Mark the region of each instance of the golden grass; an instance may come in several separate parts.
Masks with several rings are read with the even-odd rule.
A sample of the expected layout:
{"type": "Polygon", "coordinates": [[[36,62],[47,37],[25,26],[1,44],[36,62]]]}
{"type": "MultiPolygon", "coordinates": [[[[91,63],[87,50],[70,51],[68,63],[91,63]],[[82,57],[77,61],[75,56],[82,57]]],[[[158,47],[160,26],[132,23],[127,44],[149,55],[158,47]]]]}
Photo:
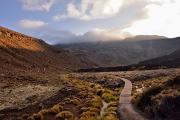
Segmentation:
{"type": "Polygon", "coordinates": [[[79,120],[97,120],[98,114],[96,112],[92,112],[88,111],[83,113],[82,113],[79,120]]]}
{"type": "Polygon", "coordinates": [[[69,111],[63,111],[61,112],[56,115],[56,119],[60,119],[69,120],[73,120],[74,116],[73,113],[72,113],[69,111]]]}
{"type": "Polygon", "coordinates": [[[63,106],[62,106],[58,104],[56,105],[55,105],[50,109],[50,113],[56,114],[62,111],[63,110],[63,106]]]}
{"type": "Polygon", "coordinates": [[[119,120],[116,115],[112,114],[108,114],[106,115],[101,119],[104,120],[119,120]]]}
{"type": "Polygon", "coordinates": [[[82,81],[77,77],[75,78],[71,75],[63,75],[65,76],[61,76],[61,80],[65,86],[68,85],[72,86],[79,91],[77,96],[70,96],[70,97],[63,100],[64,101],[62,105],[60,103],[56,105],[49,109],[45,109],[41,110],[38,114],[46,115],[46,114],[50,113],[56,115],[56,118],[59,119],[72,120],[70,119],[83,120],[117,120],[117,116],[116,112],[120,89],[116,88],[117,89],[113,91],[107,88],[103,88],[100,84],[92,83],[84,80],[82,81]],[[73,113],[72,113],[68,111],[61,111],[63,110],[63,106],[67,104],[72,104],[76,106],[79,106],[80,113],[79,116],[74,116],[73,113]],[[101,111],[101,109],[103,106],[103,100],[109,104],[107,108],[106,107],[105,112],[103,116],[100,115],[101,111]]]}
{"type": "Polygon", "coordinates": [[[51,111],[48,109],[42,109],[42,110],[38,112],[38,114],[45,115],[49,113],[51,111]]]}
{"type": "Polygon", "coordinates": [[[65,102],[67,104],[72,104],[76,105],[80,104],[81,100],[79,98],[75,97],[71,98],[70,100],[70,98],[66,99],[65,102]]]}

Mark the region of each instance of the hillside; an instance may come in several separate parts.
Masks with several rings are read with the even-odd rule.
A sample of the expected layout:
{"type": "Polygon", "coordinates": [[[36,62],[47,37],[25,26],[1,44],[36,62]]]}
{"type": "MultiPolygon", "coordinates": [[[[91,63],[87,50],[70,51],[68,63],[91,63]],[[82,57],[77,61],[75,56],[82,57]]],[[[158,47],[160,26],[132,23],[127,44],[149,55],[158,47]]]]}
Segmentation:
{"type": "Polygon", "coordinates": [[[88,60],[82,59],[79,58],[68,51],[60,48],[56,49],[51,46],[47,44],[43,41],[39,39],[27,36],[17,32],[7,29],[3,27],[0,27],[0,65],[1,65],[0,69],[4,71],[15,70],[19,70],[30,71],[39,72],[54,71],[67,71],[77,69],[82,67],[93,66],[94,64],[88,60]]]}
{"type": "Polygon", "coordinates": [[[86,69],[79,69],[78,72],[102,72],[119,71],[123,71],[140,70],[147,70],[156,69],[160,69],[167,68],[165,69],[172,68],[180,68],[180,49],[177,50],[173,52],[168,55],[163,56],[148,60],[139,62],[140,63],[124,66],[108,67],[102,67],[86,69]]]}
{"type": "Polygon", "coordinates": [[[145,61],[140,62],[138,65],[153,66],[151,67],[155,66],[154,67],[158,66],[171,67],[180,67],[180,49],[179,49],[174,52],[170,54],[165,56],[152,59],[145,61]]]}
{"type": "Polygon", "coordinates": [[[61,47],[74,53],[78,55],[85,56],[98,65],[102,67],[112,67],[126,65],[135,64],[141,61],[142,61],[162,56],[167,55],[173,52],[179,48],[180,48],[180,38],[172,38],[174,39],[164,38],[160,36],[159,35],[159,40],[158,37],[152,37],[148,36],[146,40],[145,38],[147,37],[143,36],[137,36],[134,38],[128,38],[124,40],[118,41],[100,42],[102,41],[96,42],[82,43],[68,44],[63,44],[65,45],[60,44],[55,46],[62,48],[61,47]],[[152,40],[149,39],[152,38],[152,40]]]}

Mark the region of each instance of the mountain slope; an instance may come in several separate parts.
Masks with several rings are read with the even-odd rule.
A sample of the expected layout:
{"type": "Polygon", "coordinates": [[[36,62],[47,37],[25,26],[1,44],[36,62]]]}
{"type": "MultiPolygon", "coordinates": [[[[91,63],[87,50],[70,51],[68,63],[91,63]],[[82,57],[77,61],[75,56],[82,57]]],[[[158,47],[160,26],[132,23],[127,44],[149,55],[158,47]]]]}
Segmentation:
{"type": "Polygon", "coordinates": [[[139,62],[141,63],[137,64],[141,66],[142,65],[150,66],[154,67],[152,66],[156,67],[160,66],[169,67],[180,67],[180,49],[179,49],[174,52],[168,55],[161,57],[155,58],[150,60],[139,62]]]}
{"type": "Polygon", "coordinates": [[[14,31],[1,27],[0,28],[0,65],[1,65],[0,69],[7,70],[30,70],[40,72],[48,71],[52,70],[53,71],[55,70],[64,71],[77,69],[83,67],[92,66],[95,65],[91,62],[87,60],[80,59],[76,56],[71,53],[60,48],[56,49],[42,41],[42,40],[30,37],[14,31]]]}
{"type": "Polygon", "coordinates": [[[159,36],[159,40],[157,36],[153,37],[149,36],[147,36],[147,40],[145,39],[146,37],[144,36],[136,36],[135,38],[131,38],[119,41],[99,42],[80,43],[70,44],[63,44],[65,45],[59,44],[55,46],[66,49],[74,53],[75,54],[79,54],[85,56],[98,65],[102,67],[111,67],[125,65],[135,64],[141,61],[142,61],[162,56],[167,55],[173,52],[179,48],[180,48],[180,38],[178,38],[170,39],[159,36]]]}
{"type": "Polygon", "coordinates": [[[126,66],[107,67],[102,67],[86,69],[79,69],[78,72],[102,72],[117,71],[121,71],[138,70],[145,70],[154,69],[171,68],[180,68],[180,49],[176,50],[175,52],[171,53],[171,54],[156,58],[140,62],[138,64],[134,64],[126,66]]]}

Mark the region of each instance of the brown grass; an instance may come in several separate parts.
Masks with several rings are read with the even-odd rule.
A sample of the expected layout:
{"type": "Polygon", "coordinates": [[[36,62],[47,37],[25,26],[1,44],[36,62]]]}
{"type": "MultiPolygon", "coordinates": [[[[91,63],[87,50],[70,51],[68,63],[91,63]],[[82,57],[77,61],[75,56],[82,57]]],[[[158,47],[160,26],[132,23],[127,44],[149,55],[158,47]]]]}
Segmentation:
{"type": "Polygon", "coordinates": [[[73,113],[72,113],[69,111],[63,111],[61,112],[56,115],[56,119],[60,119],[61,120],[61,119],[66,120],[73,120],[74,116],[73,113]]]}

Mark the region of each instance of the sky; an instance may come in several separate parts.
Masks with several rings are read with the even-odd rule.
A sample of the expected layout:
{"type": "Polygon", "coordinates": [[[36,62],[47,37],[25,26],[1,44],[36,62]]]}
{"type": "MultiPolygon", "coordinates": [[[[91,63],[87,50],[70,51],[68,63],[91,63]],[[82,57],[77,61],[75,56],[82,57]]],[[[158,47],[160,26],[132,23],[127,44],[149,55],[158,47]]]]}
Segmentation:
{"type": "Polygon", "coordinates": [[[169,37],[171,38],[180,36],[180,31],[179,33],[180,25],[180,0],[1,0],[0,9],[0,25],[17,31],[22,33],[40,38],[51,44],[62,43],[70,43],[102,40],[106,41],[111,40],[120,40],[124,38],[133,36],[138,35],[157,35],[169,37]]]}

